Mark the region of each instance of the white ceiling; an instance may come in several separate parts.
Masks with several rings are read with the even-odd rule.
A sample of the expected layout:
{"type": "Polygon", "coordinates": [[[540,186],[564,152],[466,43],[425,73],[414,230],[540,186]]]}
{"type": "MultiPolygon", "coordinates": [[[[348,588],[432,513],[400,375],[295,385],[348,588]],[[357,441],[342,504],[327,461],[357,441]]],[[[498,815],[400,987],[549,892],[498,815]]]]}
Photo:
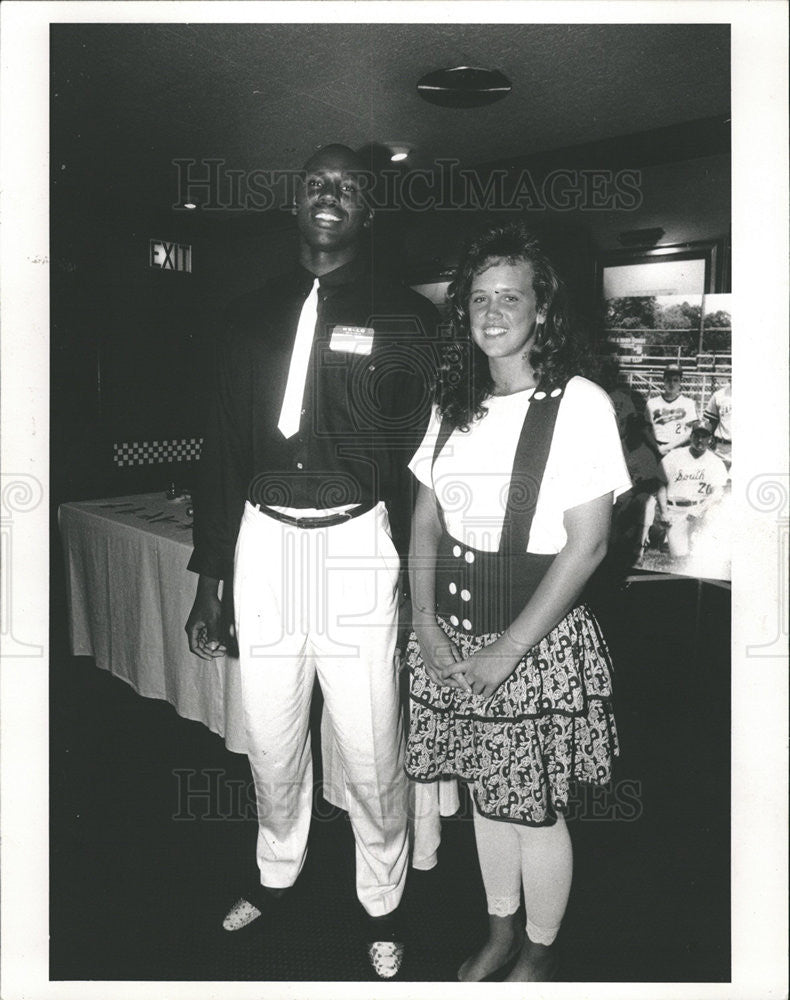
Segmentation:
{"type": "Polygon", "coordinates": [[[424,167],[445,156],[468,166],[730,113],[729,30],[727,25],[467,25],[449,24],[303,25],[71,24],[52,27],[53,109],[53,170],[66,189],[90,192],[93,199],[122,194],[127,203],[172,205],[173,158],[218,157],[231,169],[247,170],[298,167],[317,145],[336,140],[354,146],[403,140],[415,149],[413,164],[424,167]],[[427,104],[416,95],[415,82],[429,70],[461,64],[501,69],[513,84],[512,93],[497,105],[474,109],[446,109],[427,104]]]}

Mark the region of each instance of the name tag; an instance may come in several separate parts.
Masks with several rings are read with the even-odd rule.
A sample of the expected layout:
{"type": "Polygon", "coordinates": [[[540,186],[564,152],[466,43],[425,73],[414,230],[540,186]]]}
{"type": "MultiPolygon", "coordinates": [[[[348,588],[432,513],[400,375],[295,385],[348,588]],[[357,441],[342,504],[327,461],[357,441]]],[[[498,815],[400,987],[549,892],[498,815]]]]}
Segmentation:
{"type": "Polygon", "coordinates": [[[332,331],[329,345],[330,350],[355,354],[367,355],[371,353],[375,329],[371,328],[348,326],[335,326],[332,331]]]}

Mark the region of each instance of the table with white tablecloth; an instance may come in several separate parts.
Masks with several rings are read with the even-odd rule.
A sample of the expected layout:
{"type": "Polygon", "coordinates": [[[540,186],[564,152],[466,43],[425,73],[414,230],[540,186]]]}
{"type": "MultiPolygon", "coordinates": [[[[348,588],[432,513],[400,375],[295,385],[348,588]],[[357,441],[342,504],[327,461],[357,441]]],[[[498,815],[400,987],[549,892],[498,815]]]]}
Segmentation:
{"type": "Polygon", "coordinates": [[[206,661],[189,652],[184,626],[194,599],[197,577],[186,569],[193,545],[191,523],[185,499],[168,500],[163,493],[65,503],[59,508],[59,522],[64,552],[71,645],[73,654],[93,657],[97,665],[127,682],[141,695],[168,701],[182,717],[201,722],[224,739],[228,749],[244,754],[246,745],[241,709],[239,663],[229,656],[206,661]]]}

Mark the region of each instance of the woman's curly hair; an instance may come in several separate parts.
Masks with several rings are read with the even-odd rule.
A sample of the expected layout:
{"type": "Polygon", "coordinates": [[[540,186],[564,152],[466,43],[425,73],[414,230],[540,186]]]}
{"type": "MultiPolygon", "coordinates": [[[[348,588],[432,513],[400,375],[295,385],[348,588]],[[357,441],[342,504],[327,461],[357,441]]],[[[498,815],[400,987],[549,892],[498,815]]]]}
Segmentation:
{"type": "Polygon", "coordinates": [[[484,402],[493,392],[493,384],[486,356],[471,338],[468,307],[472,282],[476,275],[497,263],[515,264],[522,261],[531,264],[538,310],[545,310],[545,321],[539,326],[536,341],[530,353],[529,361],[541,384],[560,384],[581,371],[583,351],[571,325],[568,297],[565,286],[537,238],[520,222],[490,227],[470,240],[464,247],[455,278],[448,290],[452,342],[445,352],[437,389],[437,401],[441,416],[448,418],[456,428],[467,430],[472,422],[486,414],[484,402]]]}

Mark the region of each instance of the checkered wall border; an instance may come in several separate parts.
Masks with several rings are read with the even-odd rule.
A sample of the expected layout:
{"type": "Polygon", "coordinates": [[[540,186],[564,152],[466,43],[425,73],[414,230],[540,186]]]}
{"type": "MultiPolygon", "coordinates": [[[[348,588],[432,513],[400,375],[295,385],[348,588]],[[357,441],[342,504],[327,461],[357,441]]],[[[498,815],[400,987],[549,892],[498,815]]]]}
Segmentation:
{"type": "Polygon", "coordinates": [[[146,442],[126,442],[113,444],[113,461],[119,467],[150,465],[176,461],[197,461],[200,457],[202,438],[169,440],[146,442]]]}

